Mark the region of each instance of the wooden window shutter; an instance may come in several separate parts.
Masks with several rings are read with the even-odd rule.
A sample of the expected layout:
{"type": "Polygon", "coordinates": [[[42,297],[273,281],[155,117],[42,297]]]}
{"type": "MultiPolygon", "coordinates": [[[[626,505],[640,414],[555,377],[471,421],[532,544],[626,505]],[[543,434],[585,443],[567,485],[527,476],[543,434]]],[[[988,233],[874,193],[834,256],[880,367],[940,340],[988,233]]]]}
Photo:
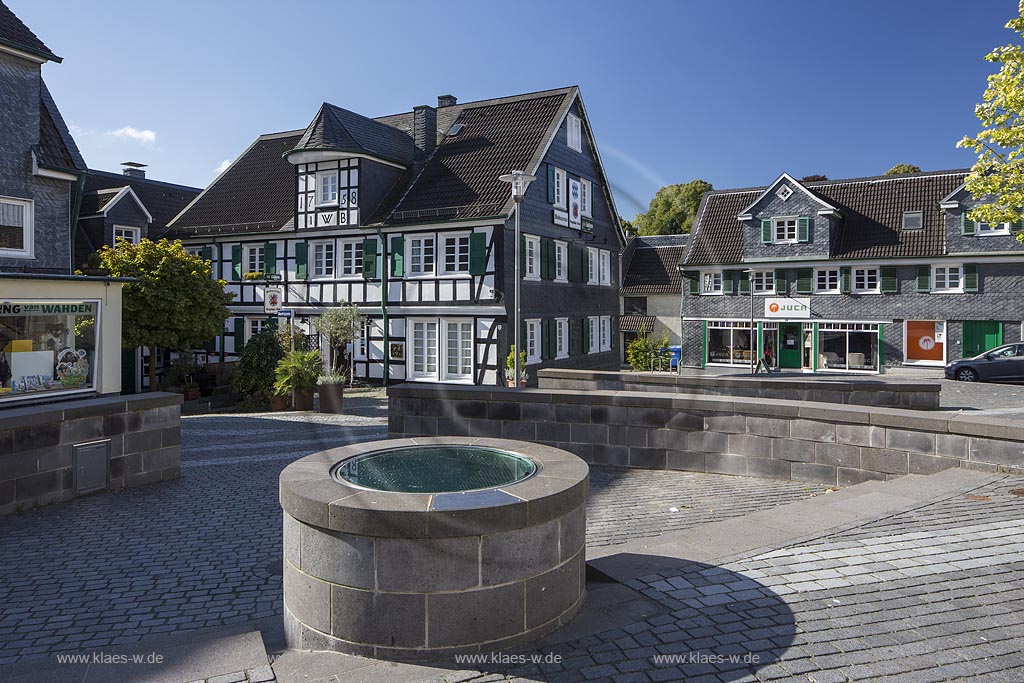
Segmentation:
{"type": "Polygon", "coordinates": [[[549,251],[549,247],[554,243],[548,238],[542,237],[540,241],[540,275],[542,279],[547,280],[553,279],[550,273],[552,264],[549,251]]]}
{"type": "Polygon", "coordinates": [[[401,278],[404,274],[404,237],[400,235],[391,236],[390,245],[391,277],[401,278]]]}
{"type": "Polygon", "coordinates": [[[899,286],[898,269],[894,266],[883,266],[880,270],[881,281],[880,284],[880,291],[883,293],[898,293],[899,286]]]}
{"type": "Polygon", "coordinates": [[[929,292],[931,283],[931,267],[928,265],[920,265],[917,267],[916,288],[916,292],[929,292]]]}
{"type": "Polygon", "coordinates": [[[568,278],[570,282],[580,282],[580,260],[578,257],[578,249],[575,245],[567,245],[566,255],[568,270],[568,278]]]}
{"type": "Polygon", "coordinates": [[[201,256],[204,260],[209,261],[213,261],[213,248],[210,246],[203,246],[201,252],[201,256]]]}
{"type": "Polygon", "coordinates": [[[973,236],[976,232],[976,222],[968,217],[968,211],[966,208],[962,210],[961,217],[961,234],[967,236],[973,236]]]}
{"type": "Polygon", "coordinates": [[[569,341],[570,345],[569,351],[570,355],[578,355],[580,347],[580,331],[577,325],[573,325],[572,318],[568,322],[568,328],[570,339],[569,341]]]}
{"type": "Polygon", "coordinates": [[[589,248],[584,247],[579,250],[581,255],[580,264],[581,282],[586,283],[590,281],[589,262],[589,248]]]}
{"type": "Polygon", "coordinates": [[[840,292],[844,294],[849,294],[852,290],[852,271],[851,267],[842,267],[840,270],[840,292]]]}
{"type": "Polygon", "coordinates": [[[771,219],[761,219],[761,242],[767,244],[773,242],[773,223],[771,219]]]}
{"type": "Polygon", "coordinates": [[[774,276],[775,294],[784,294],[788,293],[787,271],[783,269],[776,269],[774,276]]]}
{"type": "Polygon", "coordinates": [[[583,334],[583,338],[585,341],[585,346],[583,350],[584,353],[590,353],[593,348],[592,330],[589,317],[584,317],[582,321],[584,333],[583,334]]]}
{"type": "Polygon", "coordinates": [[[1024,220],[1020,220],[1016,221],[1010,221],[1010,232],[1016,234],[1024,231],[1024,220]]]}
{"type": "Polygon", "coordinates": [[[232,276],[235,281],[242,281],[242,245],[234,245],[232,248],[232,276]]]}
{"type": "Polygon", "coordinates": [[[797,230],[798,242],[803,243],[809,242],[809,217],[797,217],[797,230]]]}
{"type": "Polygon", "coordinates": [[[797,281],[796,289],[798,294],[811,294],[813,290],[812,282],[813,278],[813,269],[797,269],[797,281]]]}
{"type": "Polygon", "coordinates": [[[295,270],[297,279],[302,280],[308,279],[309,272],[308,269],[308,244],[305,242],[297,242],[295,245],[295,270]]]}
{"type": "Polygon", "coordinates": [[[738,290],[741,295],[746,294],[750,294],[751,288],[750,278],[748,273],[744,271],[741,271],[738,273],[739,277],[739,283],[738,290]]]}
{"type": "Polygon", "coordinates": [[[362,274],[365,279],[373,279],[377,277],[377,243],[375,239],[369,238],[363,240],[362,249],[363,249],[362,268],[362,274]]]}
{"type": "Polygon", "coordinates": [[[964,291],[973,293],[979,291],[979,276],[977,264],[964,264],[963,269],[963,275],[964,291]]]}
{"type": "Polygon", "coordinates": [[[556,178],[555,169],[551,164],[547,164],[547,189],[548,203],[554,204],[556,200],[556,178]]]}
{"type": "Polygon", "coordinates": [[[239,354],[244,349],[245,341],[245,319],[241,317],[236,317],[233,322],[234,340],[234,350],[235,354],[239,354]]]}
{"type": "Polygon", "coordinates": [[[724,294],[734,294],[734,271],[727,270],[722,272],[722,290],[724,294]]]}
{"type": "Polygon", "coordinates": [[[277,270],[277,256],[276,243],[268,242],[264,246],[264,274],[267,275],[276,274],[277,270]]]}
{"type": "Polygon", "coordinates": [[[473,232],[470,238],[470,274],[474,276],[483,276],[486,271],[486,234],[481,232],[473,232]]]}

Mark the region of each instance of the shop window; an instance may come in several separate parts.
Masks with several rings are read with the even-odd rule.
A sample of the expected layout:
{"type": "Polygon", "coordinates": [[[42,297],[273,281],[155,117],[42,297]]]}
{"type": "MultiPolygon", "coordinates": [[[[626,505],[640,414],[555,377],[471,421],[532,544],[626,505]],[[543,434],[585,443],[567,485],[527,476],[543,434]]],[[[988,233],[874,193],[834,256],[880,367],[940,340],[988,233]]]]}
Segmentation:
{"type": "Polygon", "coordinates": [[[862,323],[820,323],[819,328],[818,351],[818,368],[822,370],[845,370],[878,371],[878,325],[862,323]]]}
{"type": "Polygon", "coordinates": [[[0,304],[0,347],[3,351],[0,361],[0,397],[26,397],[53,392],[91,389],[94,385],[98,302],[75,302],[47,301],[43,302],[8,302],[0,304]]]}

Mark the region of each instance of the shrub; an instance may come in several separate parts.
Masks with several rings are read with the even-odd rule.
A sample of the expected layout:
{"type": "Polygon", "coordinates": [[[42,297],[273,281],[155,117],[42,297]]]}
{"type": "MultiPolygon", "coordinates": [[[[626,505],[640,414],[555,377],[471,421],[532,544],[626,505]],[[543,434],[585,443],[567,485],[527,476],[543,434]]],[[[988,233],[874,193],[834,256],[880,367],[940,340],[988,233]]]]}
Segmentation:
{"type": "Polygon", "coordinates": [[[275,373],[278,363],[285,355],[278,335],[271,329],[267,329],[252,337],[245,346],[236,365],[233,377],[233,384],[240,393],[247,395],[255,395],[265,398],[272,393],[275,381],[275,373]]]}
{"type": "Polygon", "coordinates": [[[668,339],[667,335],[657,339],[651,339],[648,335],[639,336],[627,345],[627,360],[635,371],[648,371],[662,367],[666,367],[670,357],[668,339]]]}
{"type": "Polygon", "coordinates": [[[286,354],[278,363],[275,372],[274,390],[276,394],[281,395],[287,394],[294,390],[311,390],[316,387],[318,378],[322,370],[323,363],[320,351],[308,351],[296,350],[286,354]]]}

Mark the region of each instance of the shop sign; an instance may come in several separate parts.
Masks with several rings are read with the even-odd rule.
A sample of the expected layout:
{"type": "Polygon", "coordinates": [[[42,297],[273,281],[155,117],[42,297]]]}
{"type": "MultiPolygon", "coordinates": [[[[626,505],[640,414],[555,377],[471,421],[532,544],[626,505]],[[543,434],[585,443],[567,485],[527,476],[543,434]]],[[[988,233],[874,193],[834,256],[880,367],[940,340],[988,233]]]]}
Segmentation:
{"type": "Polygon", "coordinates": [[[553,209],[553,223],[561,226],[568,227],[569,223],[569,219],[568,212],[564,210],[560,209],[553,209]]]}
{"type": "Polygon", "coordinates": [[[0,307],[0,316],[16,316],[45,314],[54,315],[91,315],[95,314],[95,303],[81,302],[1,302],[0,307]]]}
{"type": "Polygon", "coordinates": [[[801,318],[805,319],[810,318],[810,298],[772,297],[766,297],[764,303],[764,318],[779,318],[783,319],[794,318],[801,318]]]}

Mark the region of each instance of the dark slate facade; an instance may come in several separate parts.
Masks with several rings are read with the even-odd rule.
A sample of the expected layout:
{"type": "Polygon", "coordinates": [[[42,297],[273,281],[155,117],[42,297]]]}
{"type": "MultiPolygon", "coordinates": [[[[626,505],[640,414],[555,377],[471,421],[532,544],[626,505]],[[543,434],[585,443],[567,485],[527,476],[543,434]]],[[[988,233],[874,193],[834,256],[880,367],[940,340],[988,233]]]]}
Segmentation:
{"type": "Polygon", "coordinates": [[[897,364],[937,366],[1021,339],[1024,301],[1019,294],[1024,275],[1024,258],[1016,236],[1022,226],[1008,224],[990,229],[966,219],[965,213],[976,203],[963,189],[966,170],[800,184],[785,174],[771,185],[759,188],[710,192],[704,197],[688,254],[681,263],[684,276],[682,304],[683,365],[750,367],[751,345],[755,361],[770,347],[771,363],[796,371],[878,372],[897,364]],[[792,242],[779,243],[774,232],[777,219],[793,216],[807,221],[807,231],[792,242]],[[767,314],[766,304],[798,305],[807,300],[810,306],[808,315],[767,314]],[[748,268],[758,272],[755,282],[764,288],[766,272],[771,274],[769,290],[754,292],[754,331],[750,331],[751,303],[748,268]]]}

